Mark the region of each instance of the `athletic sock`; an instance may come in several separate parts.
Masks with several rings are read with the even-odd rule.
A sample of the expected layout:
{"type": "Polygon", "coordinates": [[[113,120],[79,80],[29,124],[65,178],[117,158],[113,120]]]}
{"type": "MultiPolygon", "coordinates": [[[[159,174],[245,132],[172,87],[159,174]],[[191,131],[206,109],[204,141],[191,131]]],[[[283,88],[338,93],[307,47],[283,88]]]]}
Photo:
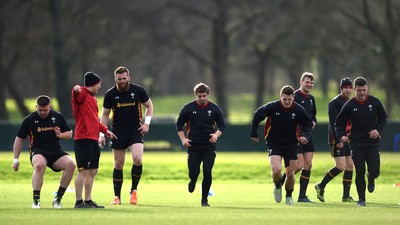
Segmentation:
{"type": "Polygon", "coordinates": [[[137,190],[137,187],[141,177],[142,171],[142,166],[143,168],[142,164],[138,166],[134,165],[132,166],[131,173],[132,182],[131,191],[133,190],[137,190]]]}
{"type": "Polygon", "coordinates": [[[345,170],[343,176],[343,181],[342,179],[343,187],[343,198],[349,198],[350,196],[350,190],[352,182],[352,177],[353,171],[351,171],[345,170]]]}
{"type": "Polygon", "coordinates": [[[286,197],[292,197],[292,192],[293,194],[294,189],[289,189],[285,188],[286,193],[286,197]]]}
{"type": "Polygon", "coordinates": [[[59,188],[57,192],[56,198],[60,200],[60,198],[61,200],[66,190],[67,189],[60,186],[59,187],[59,188]]]}
{"type": "Polygon", "coordinates": [[[285,182],[286,178],[286,173],[283,173],[280,181],[281,185],[283,186],[285,182]]]}
{"type": "Polygon", "coordinates": [[[322,188],[325,188],[326,184],[328,183],[335,177],[342,172],[342,171],[337,168],[338,167],[334,167],[328,171],[325,175],[320,184],[321,189],[322,188]]]}
{"type": "Polygon", "coordinates": [[[311,170],[305,170],[303,169],[301,173],[300,180],[300,185],[299,198],[302,198],[306,197],[306,192],[308,185],[310,177],[311,170]]]}
{"type": "Polygon", "coordinates": [[[40,190],[33,190],[33,199],[35,202],[40,200],[40,190]]]}
{"type": "Polygon", "coordinates": [[[121,190],[123,182],[123,170],[119,170],[114,168],[113,175],[113,182],[114,194],[120,198],[121,198],[121,190]]]}
{"type": "Polygon", "coordinates": [[[276,182],[274,181],[275,188],[278,189],[282,187],[282,186],[280,182],[281,181],[276,182]]]}

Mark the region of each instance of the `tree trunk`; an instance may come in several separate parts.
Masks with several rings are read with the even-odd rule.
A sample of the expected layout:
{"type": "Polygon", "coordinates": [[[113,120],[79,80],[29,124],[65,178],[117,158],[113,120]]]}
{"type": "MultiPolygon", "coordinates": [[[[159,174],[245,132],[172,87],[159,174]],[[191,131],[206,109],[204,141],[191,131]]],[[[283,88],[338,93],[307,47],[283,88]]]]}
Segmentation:
{"type": "Polygon", "coordinates": [[[227,105],[226,90],[226,74],[228,58],[229,39],[228,35],[226,31],[227,21],[227,10],[225,6],[226,5],[225,1],[215,1],[218,8],[218,14],[217,18],[213,20],[213,55],[213,60],[214,64],[212,68],[215,85],[215,90],[218,104],[224,112],[225,119],[229,117],[229,113],[227,105]]]}
{"type": "Polygon", "coordinates": [[[256,87],[256,97],[255,108],[256,108],[260,107],[263,103],[263,99],[265,91],[266,65],[266,55],[264,54],[256,54],[258,55],[259,63],[259,70],[258,70],[256,82],[257,82],[256,87]]]}
{"type": "Polygon", "coordinates": [[[53,41],[54,51],[55,77],[56,87],[56,96],[58,100],[59,105],[59,109],[67,119],[73,118],[70,100],[70,89],[68,79],[68,66],[65,59],[64,44],[61,32],[60,9],[62,2],[57,0],[50,0],[50,8],[52,17],[53,31],[54,37],[53,41]]]}

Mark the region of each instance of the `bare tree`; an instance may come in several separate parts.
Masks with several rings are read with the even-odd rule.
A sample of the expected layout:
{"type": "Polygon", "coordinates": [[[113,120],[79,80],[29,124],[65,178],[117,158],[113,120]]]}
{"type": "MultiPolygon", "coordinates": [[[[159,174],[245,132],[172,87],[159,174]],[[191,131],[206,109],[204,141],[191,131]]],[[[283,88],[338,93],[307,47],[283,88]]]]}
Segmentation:
{"type": "MultiPolygon", "coordinates": [[[[361,0],[361,10],[359,10],[359,15],[356,15],[353,10],[351,12],[345,9],[340,10],[342,14],[358,26],[364,29],[377,40],[377,46],[371,46],[370,50],[381,56],[386,66],[386,72],[384,75],[387,79],[383,79],[383,83],[386,88],[384,89],[386,93],[386,106],[388,114],[390,115],[394,101],[400,102],[399,98],[397,96],[400,91],[399,82],[400,84],[400,74],[398,74],[397,63],[399,61],[398,40],[400,33],[400,4],[396,1],[386,0],[383,8],[381,3],[365,0],[361,0]]],[[[360,38],[358,41],[363,42],[360,38]]]]}
{"type": "Polygon", "coordinates": [[[22,59],[27,56],[31,48],[30,47],[24,48],[24,38],[27,37],[27,32],[29,28],[30,17],[32,8],[32,4],[26,4],[22,8],[23,1],[10,1],[2,0],[0,3],[0,78],[3,82],[0,82],[0,120],[8,120],[8,114],[5,103],[6,97],[5,91],[8,90],[11,96],[15,101],[22,115],[25,116],[29,114],[29,111],[24,103],[24,99],[21,95],[19,89],[15,84],[19,84],[12,81],[13,75],[18,64],[22,59]],[[19,22],[11,20],[14,16],[11,12],[17,8],[26,13],[21,17],[19,17],[19,22]]]}
{"type": "Polygon", "coordinates": [[[173,6],[178,8],[190,15],[197,18],[202,19],[208,22],[210,27],[210,56],[205,56],[200,53],[202,49],[197,50],[191,47],[187,40],[185,40],[174,25],[170,25],[177,44],[180,48],[184,50],[188,55],[196,60],[203,65],[210,68],[213,75],[214,83],[217,88],[213,89],[216,93],[217,101],[219,105],[223,110],[226,117],[229,117],[226,88],[226,76],[228,64],[229,48],[230,32],[228,28],[228,24],[230,20],[229,16],[229,12],[231,5],[229,0],[212,0],[212,9],[210,10],[203,9],[189,4],[184,1],[178,1],[172,0],[168,2],[173,6]]]}

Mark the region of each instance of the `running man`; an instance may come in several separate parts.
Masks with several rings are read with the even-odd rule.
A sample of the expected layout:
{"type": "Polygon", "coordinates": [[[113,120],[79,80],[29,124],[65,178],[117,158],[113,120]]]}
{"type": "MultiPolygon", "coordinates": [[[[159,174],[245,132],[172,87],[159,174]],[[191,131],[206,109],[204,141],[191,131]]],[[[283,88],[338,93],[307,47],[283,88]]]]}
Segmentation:
{"type": "MultiPolygon", "coordinates": [[[[315,189],[317,193],[317,197],[321,202],[325,202],[324,191],[327,184],[339,174],[344,171],[342,180],[343,186],[343,191],[342,202],[349,202],[354,201],[350,194],[350,190],[352,182],[353,166],[353,162],[351,158],[351,154],[348,143],[336,143],[336,138],[334,130],[334,126],[336,118],[340,111],[342,107],[350,98],[353,90],[353,86],[352,81],[348,78],[343,78],[340,82],[340,94],[335,97],[329,102],[328,107],[329,122],[328,129],[328,140],[331,147],[331,154],[335,161],[335,167],[332,168],[326,173],[321,182],[315,185],[315,189]]],[[[351,124],[348,123],[346,130],[349,131],[351,124]]]]}
{"type": "Polygon", "coordinates": [[[210,207],[208,200],[208,196],[212,181],[212,171],[216,155],[217,140],[223,133],[225,129],[225,123],[223,113],[219,106],[208,100],[210,89],[205,83],[197,83],[194,88],[194,93],[196,97],[196,100],[190,102],[183,106],[179,113],[179,116],[176,123],[177,132],[183,146],[187,148],[188,158],[188,167],[190,180],[188,186],[188,190],[191,194],[195,189],[196,184],[200,171],[200,164],[203,163],[203,173],[202,190],[201,207],[210,207]],[[184,127],[186,123],[186,135],[184,129],[184,127]]]}
{"type": "Polygon", "coordinates": [[[368,85],[367,80],[363,77],[357,77],[354,82],[355,97],[346,102],[337,116],[335,128],[336,136],[336,142],[344,143],[349,142],[350,149],[352,153],[352,157],[356,172],[355,182],[359,199],[356,206],[366,206],[366,197],[365,193],[366,187],[371,194],[375,188],[375,179],[380,175],[380,153],[379,149],[381,138],[380,134],[387,122],[387,115],[385,110],[379,99],[371,95],[368,95],[368,85]],[[346,127],[349,120],[351,123],[351,130],[349,135],[347,135],[346,127]],[[366,185],[365,176],[366,171],[368,171],[368,186],[366,185]]]}
{"type": "Polygon", "coordinates": [[[312,122],[303,107],[294,101],[294,90],[291,86],[287,85],[280,90],[280,100],[270,102],[258,108],[254,113],[251,125],[250,137],[252,141],[258,143],[259,139],[257,132],[259,123],[267,118],[264,137],[268,148],[273,181],[275,186],[274,189],[274,197],[276,202],[280,203],[282,199],[282,186],[281,182],[282,176],[282,159],[284,159],[286,180],[285,184],[286,200],[286,205],[294,205],[292,194],[295,182],[295,173],[297,161],[297,151],[299,143],[306,144],[311,136],[312,126],[312,122]],[[299,138],[297,132],[299,123],[302,127],[300,136],[299,138]]]}

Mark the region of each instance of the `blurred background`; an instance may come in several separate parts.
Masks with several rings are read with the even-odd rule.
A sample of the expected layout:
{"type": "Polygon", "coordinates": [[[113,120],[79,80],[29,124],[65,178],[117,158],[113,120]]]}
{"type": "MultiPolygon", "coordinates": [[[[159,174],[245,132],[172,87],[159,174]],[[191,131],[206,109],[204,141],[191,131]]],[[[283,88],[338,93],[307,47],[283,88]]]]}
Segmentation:
{"type": "MultiPolygon", "coordinates": [[[[392,123],[399,122],[400,64],[400,1],[392,0],[247,0],[86,0],[0,0],[0,120],[3,124],[11,121],[15,113],[19,114],[17,123],[32,111],[27,99],[46,94],[57,100],[57,108],[67,119],[72,119],[70,92],[73,85],[78,83],[83,84],[83,76],[86,71],[93,71],[103,78],[102,88],[98,94],[100,98],[113,84],[113,70],[119,66],[127,66],[131,71],[132,81],[145,87],[154,101],[167,96],[191,95],[194,84],[201,81],[210,85],[213,99],[223,109],[228,121],[234,110],[242,108],[240,96],[250,96],[249,117],[256,107],[263,104],[270,98],[277,97],[281,87],[287,83],[298,89],[300,75],[307,70],[316,76],[314,92],[317,97],[317,106],[326,107],[327,101],[338,93],[338,83],[341,78],[363,76],[368,79],[371,92],[382,100],[392,123]],[[15,106],[15,112],[6,107],[10,100],[15,106]],[[321,104],[318,99],[325,99],[321,104]]],[[[180,106],[185,102],[178,102],[180,106]]]]}

